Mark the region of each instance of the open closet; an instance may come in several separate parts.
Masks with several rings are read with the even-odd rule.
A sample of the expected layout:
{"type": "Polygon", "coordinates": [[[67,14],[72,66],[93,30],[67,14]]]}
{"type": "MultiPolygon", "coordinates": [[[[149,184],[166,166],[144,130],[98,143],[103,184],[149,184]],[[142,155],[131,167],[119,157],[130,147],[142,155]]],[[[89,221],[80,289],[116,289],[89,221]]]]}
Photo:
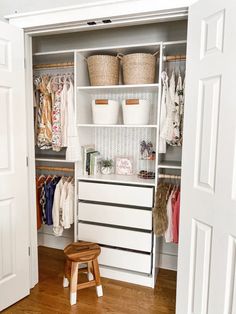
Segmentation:
{"type": "MultiPolygon", "coordinates": [[[[74,213],[72,226],[62,231],[60,235],[54,233],[54,221],[43,223],[38,230],[38,245],[62,249],[71,241],[84,240],[99,243],[102,249],[99,259],[101,276],[126,281],[154,288],[159,267],[177,270],[178,241],[173,239],[167,240],[154,232],[154,221],[153,208],[155,204],[157,186],[162,184],[179,190],[181,179],[182,127],[184,107],[182,102],[177,109],[170,108],[163,93],[179,97],[183,90],[178,91],[177,86],[180,76],[184,85],[185,74],[187,20],[148,24],[61,34],[33,38],[33,71],[34,95],[37,103],[35,109],[35,160],[37,180],[44,176],[47,187],[47,178],[57,178],[57,185],[63,178],[72,177],[74,190],[73,209],[74,213]],[[155,80],[150,84],[124,84],[122,70],[119,74],[119,83],[115,85],[99,86],[91,86],[88,69],[88,57],[95,55],[111,55],[119,58],[132,53],[150,53],[156,57],[155,80]],[[66,141],[55,148],[55,131],[52,126],[52,140],[47,148],[40,141],[40,120],[37,127],[37,119],[41,118],[37,106],[40,107],[40,97],[44,96],[40,87],[44,79],[46,88],[55,104],[58,91],[62,92],[64,83],[67,93],[72,83],[74,92],[69,114],[61,111],[61,117],[66,114],[66,141]],[[150,106],[147,122],[143,123],[125,124],[121,107],[122,101],[131,100],[145,100],[150,106]],[[116,124],[101,123],[96,125],[93,118],[92,101],[101,100],[118,101],[119,109],[116,124]],[[113,167],[110,174],[102,174],[100,168],[88,174],[84,160],[86,149],[91,148],[101,159],[112,160],[113,167]],[[123,158],[131,164],[130,174],[118,174],[117,163],[123,158]],[[178,123],[179,140],[173,129],[173,122],[178,123]],[[144,153],[149,144],[152,158],[144,153]],[[173,118],[174,110],[178,114],[173,118]],[[178,116],[179,121],[173,121],[178,116]],[[168,134],[174,138],[169,139],[168,134]]],[[[55,113],[51,111],[52,119],[55,123],[55,113]]],[[[37,208],[43,208],[39,201],[37,208]]]]}
{"type": "MultiPolygon", "coordinates": [[[[110,0],[36,12],[16,14],[6,17],[9,23],[1,22],[0,41],[1,158],[0,163],[0,311],[26,297],[38,282],[38,246],[62,249],[72,241],[85,240],[98,243],[101,247],[99,259],[101,276],[153,288],[158,280],[158,268],[178,269],[176,313],[235,313],[235,262],[236,258],[235,213],[236,187],[235,108],[233,96],[235,65],[232,61],[234,57],[235,2],[231,0],[225,2],[218,0],[213,4],[209,1],[176,1],[110,0]],[[88,69],[90,61],[104,55],[118,63],[115,83],[99,84],[92,83],[92,69],[88,69]],[[133,69],[138,57],[154,60],[154,75],[150,82],[138,80],[141,76],[153,74],[147,67],[134,74],[133,69]],[[126,74],[136,79],[136,83],[126,81],[126,74]],[[185,89],[185,65],[187,58],[186,87],[185,89]],[[124,64],[131,55],[134,61],[124,64]]],[[[107,67],[107,62],[98,63],[103,74],[107,67]]]]}

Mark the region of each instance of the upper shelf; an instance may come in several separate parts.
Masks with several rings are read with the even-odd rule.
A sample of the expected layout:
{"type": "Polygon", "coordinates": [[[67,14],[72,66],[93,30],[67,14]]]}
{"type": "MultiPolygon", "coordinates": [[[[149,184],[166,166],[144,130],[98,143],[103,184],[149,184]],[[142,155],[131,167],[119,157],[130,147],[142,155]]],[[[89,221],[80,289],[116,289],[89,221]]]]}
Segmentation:
{"type": "Polygon", "coordinates": [[[119,85],[99,86],[78,86],[77,89],[78,91],[87,93],[92,94],[96,94],[99,92],[106,93],[125,92],[129,93],[138,92],[148,92],[152,93],[153,92],[157,92],[158,87],[159,89],[159,84],[157,83],[153,83],[155,84],[147,84],[127,85],[119,85]]]}
{"type": "Polygon", "coordinates": [[[167,169],[181,169],[181,161],[162,161],[158,164],[158,168],[167,169]]]}

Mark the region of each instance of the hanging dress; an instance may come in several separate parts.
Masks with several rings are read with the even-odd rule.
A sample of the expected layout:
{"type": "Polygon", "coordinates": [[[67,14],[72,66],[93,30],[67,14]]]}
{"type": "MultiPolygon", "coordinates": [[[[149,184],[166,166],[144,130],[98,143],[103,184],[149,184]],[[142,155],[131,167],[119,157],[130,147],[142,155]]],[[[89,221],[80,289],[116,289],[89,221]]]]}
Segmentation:
{"type": "Polygon", "coordinates": [[[173,230],[172,213],[173,215],[172,206],[172,201],[173,189],[168,199],[166,207],[167,212],[168,224],[167,231],[166,229],[165,236],[165,241],[168,243],[173,242],[173,230]]]}
{"type": "Polygon", "coordinates": [[[61,127],[62,147],[67,147],[68,145],[68,106],[68,95],[67,86],[67,82],[65,81],[63,85],[63,88],[61,94],[61,127]]]}
{"type": "Polygon", "coordinates": [[[63,187],[65,179],[63,176],[58,183],[55,190],[54,194],[54,198],[52,211],[53,227],[53,231],[55,236],[62,236],[63,232],[63,226],[61,225],[62,215],[62,211],[60,206],[61,194],[63,187]]]}
{"type": "Polygon", "coordinates": [[[168,227],[168,221],[166,208],[167,202],[166,198],[169,188],[168,184],[160,183],[157,188],[156,192],[155,205],[153,209],[153,215],[154,233],[157,235],[163,235],[167,229],[168,227]]]}
{"type": "Polygon", "coordinates": [[[181,132],[180,132],[183,107],[183,88],[181,75],[179,70],[179,72],[176,89],[174,101],[175,103],[175,107],[176,109],[174,119],[174,130],[173,145],[180,146],[181,146],[181,132]]]}
{"type": "Polygon", "coordinates": [[[165,122],[161,131],[160,136],[161,138],[165,139],[166,143],[172,145],[172,143],[174,135],[174,122],[175,114],[176,110],[174,101],[175,93],[175,75],[174,71],[173,71],[171,76],[169,90],[168,88],[167,101],[167,112],[165,122]]]}
{"type": "Polygon", "coordinates": [[[62,217],[63,225],[64,229],[69,229],[74,221],[74,185],[72,181],[69,181],[66,187],[66,194],[63,200],[63,204],[62,206],[63,208],[62,213],[62,217]]]}
{"type": "Polygon", "coordinates": [[[61,150],[62,146],[62,140],[61,121],[61,94],[63,89],[63,85],[61,83],[58,87],[58,88],[54,93],[54,101],[52,105],[52,149],[57,152],[61,150]]]}
{"type": "Polygon", "coordinates": [[[159,149],[159,153],[166,153],[166,141],[165,137],[162,137],[163,134],[162,131],[164,127],[166,118],[167,110],[167,105],[169,94],[168,96],[169,91],[168,86],[168,76],[166,72],[164,70],[161,75],[162,83],[163,84],[162,89],[161,109],[160,114],[160,131],[159,149]]]}
{"type": "Polygon", "coordinates": [[[52,146],[52,132],[51,105],[52,107],[51,99],[51,95],[47,87],[50,79],[49,76],[43,76],[40,83],[38,84],[38,88],[40,92],[40,107],[37,113],[38,126],[37,145],[40,149],[50,149],[52,146]]]}

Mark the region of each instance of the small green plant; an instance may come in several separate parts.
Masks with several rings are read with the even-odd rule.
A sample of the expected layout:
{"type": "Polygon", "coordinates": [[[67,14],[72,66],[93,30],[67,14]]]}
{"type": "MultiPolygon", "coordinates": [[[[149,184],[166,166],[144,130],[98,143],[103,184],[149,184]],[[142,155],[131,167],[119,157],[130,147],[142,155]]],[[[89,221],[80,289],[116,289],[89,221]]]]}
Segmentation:
{"type": "Polygon", "coordinates": [[[113,165],[113,160],[111,159],[105,159],[101,160],[101,167],[107,168],[111,168],[113,165]]]}

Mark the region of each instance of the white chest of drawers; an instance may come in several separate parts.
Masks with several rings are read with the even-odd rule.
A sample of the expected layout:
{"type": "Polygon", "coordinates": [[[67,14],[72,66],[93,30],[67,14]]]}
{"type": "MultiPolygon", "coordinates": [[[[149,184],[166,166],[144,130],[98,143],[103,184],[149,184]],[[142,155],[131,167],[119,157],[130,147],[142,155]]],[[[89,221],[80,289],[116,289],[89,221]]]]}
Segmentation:
{"type": "Polygon", "coordinates": [[[152,271],[153,243],[152,220],[152,213],[154,189],[152,186],[142,186],[104,183],[87,181],[80,181],[78,185],[79,196],[78,217],[78,239],[82,240],[95,242],[101,245],[102,250],[99,260],[100,266],[127,271],[132,273],[136,272],[142,275],[150,276],[152,271]]]}

